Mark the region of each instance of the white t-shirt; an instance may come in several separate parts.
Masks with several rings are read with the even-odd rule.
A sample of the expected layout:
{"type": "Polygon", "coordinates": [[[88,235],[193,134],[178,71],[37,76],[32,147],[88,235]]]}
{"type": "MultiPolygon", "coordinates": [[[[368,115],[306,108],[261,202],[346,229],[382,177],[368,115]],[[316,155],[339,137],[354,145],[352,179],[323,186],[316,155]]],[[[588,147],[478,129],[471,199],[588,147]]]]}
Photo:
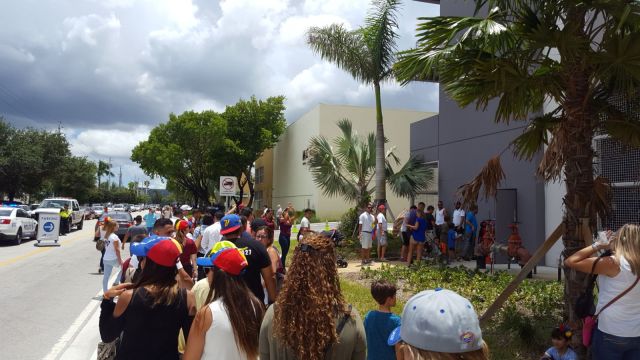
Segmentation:
{"type": "Polygon", "coordinates": [[[465,219],[465,211],[461,208],[459,209],[455,209],[453,212],[453,225],[457,227],[462,225],[463,223],[463,219],[465,219]]]}
{"type": "Polygon", "coordinates": [[[118,260],[115,248],[115,246],[118,246],[120,242],[119,237],[115,234],[111,234],[108,238],[104,240],[105,242],[105,253],[103,259],[109,261],[118,260]]]}
{"type": "Polygon", "coordinates": [[[199,251],[200,251],[206,255],[214,245],[222,239],[222,235],[220,234],[221,226],[220,222],[217,222],[212,225],[207,227],[202,234],[202,238],[199,251]]]}
{"type": "Polygon", "coordinates": [[[377,223],[380,225],[382,225],[382,229],[383,235],[387,230],[387,228],[388,226],[386,218],[383,213],[379,213],[377,216],[377,223]]]}
{"type": "Polygon", "coordinates": [[[359,224],[363,226],[361,226],[361,231],[364,232],[369,232],[369,233],[373,231],[374,216],[371,214],[365,211],[360,215],[359,220],[359,224]]]}
{"type": "MultiPolygon", "coordinates": [[[[603,311],[598,318],[598,329],[605,333],[616,336],[623,337],[640,337],[640,282],[630,291],[603,311]]],[[[620,272],[614,277],[609,277],[605,275],[598,276],[598,286],[599,290],[598,301],[596,312],[599,312],[601,308],[632,285],[637,277],[631,271],[630,265],[624,257],[620,257],[620,272]]]]}
{"type": "Polygon", "coordinates": [[[444,224],[445,211],[446,211],[444,207],[443,209],[437,210],[436,215],[435,225],[440,225],[444,224]]]}
{"type": "Polygon", "coordinates": [[[301,221],[300,226],[302,228],[310,228],[310,221],[305,217],[303,217],[301,221]]]}

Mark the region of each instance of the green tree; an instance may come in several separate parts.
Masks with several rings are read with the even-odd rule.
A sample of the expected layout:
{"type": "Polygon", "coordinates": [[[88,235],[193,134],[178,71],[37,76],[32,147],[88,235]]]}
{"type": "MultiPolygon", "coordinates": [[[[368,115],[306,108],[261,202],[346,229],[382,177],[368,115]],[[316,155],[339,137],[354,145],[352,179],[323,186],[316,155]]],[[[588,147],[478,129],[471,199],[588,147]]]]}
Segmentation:
{"type": "MultiPolygon", "coordinates": [[[[96,172],[98,184],[99,189],[101,186],[101,180],[102,176],[107,176],[105,177],[109,178],[115,175],[113,173],[111,170],[112,166],[110,163],[100,160],[99,160],[96,168],[96,172]]],[[[108,185],[108,180],[107,183],[108,185]]]]}
{"type": "Polygon", "coordinates": [[[351,74],[356,80],[369,85],[373,85],[375,95],[376,111],[376,165],[375,192],[376,202],[382,202],[386,200],[385,174],[385,140],[381,96],[381,84],[392,77],[392,67],[395,61],[397,30],[396,14],[400,3],[399,0],[373,0],[371,9],[365,21],[365,26],[354,31],[350,31],[340,24],[335,24],[325,27],[311,27],[307,34],[307,41],[311,48],[323,58],[334,63],[339,67],[351,74]]]}
{"type": "MultiPolygon", "coordinates": [[[[476,0],[477,9],[474,17],[440,17],[419,19],[417,48],[402,53],[394,69],[399,80],[405,83],[417,79],[437,79],[448,95],[461,106],[473,105],[482,110],[494,99],[498,104],[495,118],[496,122],[529,121],[528,128],[511,143],[516,156],[531,160],[539,151],[544,152],[537,173],[545,180],[564,179],[566,190],[564,201],[564,255],[569,256],[586,244],[579,227],[581,219],[587,219],[594,231],[598,214],[606,215],[608,201],[606,180],[594,178],[592,142],[595,134],[605,134],[632,146],[640,146],[640,122],[636,98],[640,77],[640,2],[630,0],[608,1],[585,1],[563,0],[551,1],[476,0]],[[546,102],[554,105],[553,110],[540,114],[546,102]]],[[[494,192],[502,177],[499,159],[493,159],[485,170],[485,176],[477,178],[466,189],[467,198],[477,197],[481,184],[489,194],[494,192]]],[[[572,307],[583,288],[584,274],[566,269],[565,310],[571,323],[578,323],[572,307]]]]}
{"type": "Polygon", "coordinates": [[[6,193],[10,200],[22,194],[31,194],[40,191],[45,181],[52,178],[58,171],[65,158],[70,156],[69,145],[64,135],[59,132],[51,132],[29,128],[23,129],[17,129],[0,119],[0,139],[4,139],[0,145],[0,193],[6,193]]]}
{"type": "Polygon", "coordinates": [[[254,184],[251,174],[254,164],[264,151],[274,146],[286,128],[286,120],[284,116],[284,96],[275,96],[262,101],[252,97],[248,100],[241,100],[232,106],[228,106],[222,115],[228,124],[226,137],[236,146],[227,150],[229,161],[226,162],[226,169],[240,181],[240,202],[242,198],[245,185],[248,184],[250,193],[249,206],[252,204],[254,195],[254,184]]]}
{"type": "Polygon", "coordinates": [[[95,188],[97,167],[94,162],[90,161],[85,157],[68,156],[63,161],[61,167],[55,176],[48,181],[51,183],[50,187],[56,196],[65,196],[77,199],[80,203],[84,203],[90,200],[92,193],[95,188]]]}
{"type": "MultiPolygon", "coordinates": [[[[352,124],[347,118],[336,123],[343,135],[332,140],[333,145],[323,136],[315,137],[310,140],[308,163],[315,183],[322,189],[324,194],[331,197],[342,196],[347,200],[353,201],[357,208],[361,208],[369,201],[374,190],[371,184],[376,172],[376,136],[373,132],[364,137],[359,136],[352,130],[352,124]]],[[[413,197],[418,193],[424,191],[433,183],[433,170],[425,162],[413,156],[398,170],[394,171],[393,166],[400,165],[400,161],[392,149],[385,155],[385,164],[386,180],[392,190],[396,195],[404,197],[413,197]]]]}
{"type": "Polygon", "coordinates": [[[152,130],[148,139],[138,144],[133,150],[131,159],[138,164],[148,176],[160,176],[191,195],[193,200],[199,204],[209,204],[213,191],[211,180],[220,176],[225,164],[231,160],[224,156],[229,151],[234,151],[236,146],[234,142],[229,141],[225,136],[227,132],[227,123],[224,118],[214,111],[205,111],[201,112],[187,111],[180,115],[171,114],[167,123],[160,124],[152,130]]]}

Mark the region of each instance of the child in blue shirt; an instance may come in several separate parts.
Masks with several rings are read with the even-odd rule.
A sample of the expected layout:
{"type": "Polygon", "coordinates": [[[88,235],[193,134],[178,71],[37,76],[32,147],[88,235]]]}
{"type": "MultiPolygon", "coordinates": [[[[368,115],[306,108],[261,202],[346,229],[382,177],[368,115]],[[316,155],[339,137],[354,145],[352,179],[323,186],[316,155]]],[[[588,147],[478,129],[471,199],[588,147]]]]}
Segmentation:
{"type": "Polygon", "coordinates": [[[553,329],[551,335],[553,347],[549,348],[540,360],[577,360],[578,356],[569,345],[569,343],[573,334],[571,329],[562,323],[560,326],[553,329]]]}
{"type": "Polygon", "coordinates": [[[387,340],[391,332],[401,324],[401,320],[399,316],[392,313],[391,308],[396,305],[396,294],[397,290],[395,285],[383,280],[378,280],[371,283],[371,293],[373,297],[379,305],[379,309],[368,312],[365,317],[364,322],[364,326],[366,334],[367,348],[367,360],[396,360],[395,347],[387,345],[387,340]]]}

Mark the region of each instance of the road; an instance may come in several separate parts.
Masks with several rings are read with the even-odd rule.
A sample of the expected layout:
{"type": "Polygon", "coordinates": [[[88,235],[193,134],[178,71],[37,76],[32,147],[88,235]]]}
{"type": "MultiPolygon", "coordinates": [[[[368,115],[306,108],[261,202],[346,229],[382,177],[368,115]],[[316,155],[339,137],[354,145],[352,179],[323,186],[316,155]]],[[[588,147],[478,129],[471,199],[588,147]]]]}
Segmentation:
{"type": "MultiPolygon", "coordinates": [[[[99,340],[98,321],[102,276],[97,273],[100,254],[95,248],[95,244],[92,240],[95,220],[85,221],[83,230],[75,230],[60,239],[61,247],[34,247],[35,240],[25,240],[18,246],[0,244],[0,281],[4,287],[0,299],[0,348],[2,352],[0,358],[25,360],[38,359],[95,359],[95,351],[99,340]]],[[[325,224],[312,224],[312,230],[324,230],[325,224]]],[[[330,223],[329,227],[335,227],[336,223],[330,223]]]]}
{"type": "MultiPolygon", "coordinates": [[[[68,331],[71,327],[81,328],[82,324],[74,324],[79,315],[86,309],[95,307],[100,304],[95,298],[100,290],[102,276],[97,273],[100,254],[92,241],[95,220],[84,222],[84,229],[80,231],[76,230],[61,238],[60,247],[34,247],[35,240],[25,240],[20,246],[0,245],[0,277],[3,287],[0,304],[0,347],[4,359],[59,359],[73,339],[73,333],[68,331]],[[64,334],[67,338],[62,340],[64,334]]],[[[93,350],[98,343],[94,343],[93,350]]]]}

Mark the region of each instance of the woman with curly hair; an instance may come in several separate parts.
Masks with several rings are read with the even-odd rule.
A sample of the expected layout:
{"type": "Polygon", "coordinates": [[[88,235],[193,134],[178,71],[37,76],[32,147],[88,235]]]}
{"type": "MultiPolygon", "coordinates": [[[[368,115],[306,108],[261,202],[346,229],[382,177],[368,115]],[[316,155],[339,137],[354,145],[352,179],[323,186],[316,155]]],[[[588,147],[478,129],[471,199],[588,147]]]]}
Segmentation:
{"type": "Polygon", "coordinates": [[[287,279],[274,305],[267,310],[261,327],[259,344],[260,360],[275,359],[279,360],[300,359],[319,360],[366,359],[366,336],[362,320],[356,310],[346,303],[341,293],[336,265],[336,257],[332,240],[319,234],[308,234],[301,241],[294,251],[293,260],[287,274],[287,279]]]}

